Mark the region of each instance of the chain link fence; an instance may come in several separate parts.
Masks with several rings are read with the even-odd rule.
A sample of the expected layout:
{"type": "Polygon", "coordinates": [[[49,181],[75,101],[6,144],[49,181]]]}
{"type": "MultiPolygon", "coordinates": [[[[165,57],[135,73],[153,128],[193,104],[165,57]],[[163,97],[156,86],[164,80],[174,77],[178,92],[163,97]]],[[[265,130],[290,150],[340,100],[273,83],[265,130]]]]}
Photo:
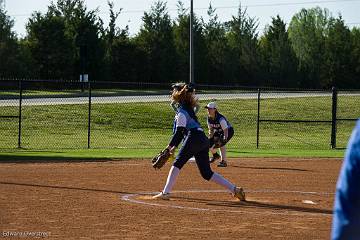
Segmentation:
{"type": "Polygon", "coordinates": [[[357,106],[360,101],[360,91],[337,91],[334,87],[331,91],[298,91],[284,92],[270,91],[259,92],[259,106],[258,147],[265,148],[290,148],[313,149],[345,148],[349,137],[357,119],[360,117],[360,110],[357,106]]]}
{"type": "MultiPolygon", "coordinates": [[[[163,148],[171,138],[174,113],[169,104],[169,86],[158,84],[139,84],[133,85],[121,83],[97,82],[85,83],[61,81],[10,81],[0,80],[0,149],[22,148],[33,149],[130,148],[163,148]]],[[[236,133],[227,146],[233,151],[258,148],[265,149],[315,149],[344,148],[355,124],[355,120],[360,116],[358,105],[360,101],[360,91],[278,91],[270,89],[263,90],[247,88],[238,89],[215,86],[198,86],[197,91],[200,101],[201,109],[197,115],[205,131],[207,111],[203,107],[210,101],[216,100],[219,112],[226,116],[234,127],[236,133]]]]}
{"type": "Polygon", "coordinates": [[[360,103],[360,91],[338,91],[337,102],[337,114],[336,133],[337,131],[336,138],[336,148],[346,148],[348,141],[354,127],[355,127],[355,123],[354,119],[360,118],[360,108],[358,107],[360,103]]]}

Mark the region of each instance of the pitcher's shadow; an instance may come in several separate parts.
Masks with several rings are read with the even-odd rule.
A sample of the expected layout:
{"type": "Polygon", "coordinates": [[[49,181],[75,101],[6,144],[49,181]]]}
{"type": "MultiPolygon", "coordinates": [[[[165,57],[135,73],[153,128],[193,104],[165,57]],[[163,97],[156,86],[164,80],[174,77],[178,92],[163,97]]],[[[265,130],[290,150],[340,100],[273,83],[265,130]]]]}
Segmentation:
{"type": "Polygon", "coordinates": [[[170,198],[177,200],[183,201],[185,202],[200,203],[204,204],[208,206],[215,206],[222,207],[237,208],[246,211],[246,209],[266,209],[276,211],[276,210],[297,212],[308,213],[319,214],[332,215],[333,211],[328,209],[314,208],[303,207],[299,206],[295,206],[270,203],[266,203],[252,200],[248,201],[242,201],[240,202],[228,201],[208,200],[206,199],[186,197],[176,196],[170,198]]]}

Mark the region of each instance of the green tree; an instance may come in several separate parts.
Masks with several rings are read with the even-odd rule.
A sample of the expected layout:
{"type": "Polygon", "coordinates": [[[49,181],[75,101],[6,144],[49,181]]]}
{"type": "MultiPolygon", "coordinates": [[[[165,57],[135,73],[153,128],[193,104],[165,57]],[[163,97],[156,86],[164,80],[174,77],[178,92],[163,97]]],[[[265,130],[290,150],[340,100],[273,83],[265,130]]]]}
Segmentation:
{"type": "Polygon", "coordinates": [[[354,27],[351,32],[351,69],[352,67],[354,73],[353,75],[353,79],[352,84],[348,87],[351,88],[355,88],[359,89],[360,87],[360,28],[354,27]]]}
{"type": "Polygon", "coordinates": [[[113,43],[114,39],[118,38],[122,38],[124,39],[128,38],[129,33],[128,30],[128,26],[125,27],[125,29],[120,29],[117,27],[116,26],[116,21],[120,14],[121,14],[122,8],[119,9],[119,11],[114,11],[114,2],[112,2],[108,1],[109,10],[110,14],[110,19],[108,29],[106,30],[106,34],[107,46],[111,47],[113,43]]]}
{"type": "Polygon", "coordinates": [[[14,25],[14,21],[8,16],[4,10],[0,8],[0,57],[1,61],[0,68],[0,77],[13,77],[18,75],[19,69],[19,54],[16,34],[12,29],[14,25]]]}
{"type": "Polygon", "coordinates": [[[330,23],[328,35],[325,40],[325,49],[323,69],[321,79],[321,86],[329,88],[333,86],[344,88],[348,88],[352,85],[353,77],[354,72],[351,67],[351,53],[352,49],[351,42],[351,33],[347,26],[345,26],[344,22],[341,16],[340,16],[334,21],[330,23]]]}
{"type": "Polygon", "coordinates": [[[257,30],[258,26],[258,20],[254,18],[248,16],[247,11],[242,9],[240,4],[237,16],[232,16],[232,20],[226,23],[228,28],[227,35],[228,42],[230,49],[232,53],[232,57],[234,66],[232,66],[234,79],[237,79],[237,83],[243,85],[249,85],[253,86],[258,85],[261,80],[261,71],[260,67],[261,61],[259,52],[258,41],[258,34],[257,30]]]}
{"type": "Polygon", "coordinates": [[[111,64],[110,62],[111,72],[111,80],[119,82],[150,82],[149,66],[148,57],[147,53],[133,41],[127,39],[123,39],[119,38],[114,40],[112,47],[111,64]]]}
{"type": "Polygon", "coordinates": [[[266,28],[264,36],[261,37],[260,42],[260,46],[263,58],[264,58],[264,64],[266,71],[266,85],[277,87],[297,87],[297,62],[296,57],[291,45],[285,23],[278,14],[277,17],[272,19],[272,24],[266,28]]]}
{"type": "Polygon", "coordinates": [[[330,25],[334,20],[333,18],[327,9],[322,10],[320,7],[309,9],[302,9],[300,12],[295,14],[290,22],[288,30],[293,49],[299,61],[299,65],[298,68],[302,75],[300,83],[302,87],[307,87],[316,88],[321,87],[321,72],[325,51],[325,39],[328,34],[330,25]]]}
{"type": "Polygon", "coordinates": [[[105,32],[103,28],[103,22],[99,16],[98,18],[98,9],[93,10],[89,10],[86,8],[84,0],[58,0],[56,5],[52,4],[49,8],[49,10],[58,16],[64,16],[68,33],[72,37],[77,49],[77,53],[75,61],[76,73],[80,73],[84,71],[89,74],[89,78],[93,80],[102,80],[104,68],[105,48],[105,43],[104,38],[105,32]],[[81,49],[83,49],[82,56],[81,56],[81,49]]]}
{"type": "Polygon", "coordinates": [[[106,64],[108,68],[106,71],[108,80],[119,82],[145,82],[149,81],[148,66],[147,57],[146,53],[129,38],[128,25],[123,30],[116,26],[116,20],[121,13],[121,9],[115,13],[114,8],[114,3],[108,2],[110,13],[110,20],[108,28],[106,30],[106,64]]]}
{"type": "MultiPolygon", "coordinates": [[[[113,9],[115,8],[114,2],[108,1],[109,11],[110,12],[109,17],[110,19],[108,27],[105,31],[105,37],[104,35],[105,43],[105,65],[104,69],[103,80],[112,81],[123,81],[122,77],[126,74],[119,74],[119,67],[122,63],[120,56],[123,52],[118,50],[119,43],[124,43],[129,41],[129,37],[128,26],[125,27],[125,29],[120,29],[116,24],[117,19],[121,13],[122,9],[117,10],[113,9]]],[[[131,59],[131,57],[128,58],[131,59]]]]}
{"type": "MultiPolygon", "coordinates": [[[[178,60],[177,61],[176,77],[175,81],[180,81],[189,82],[190,71],[189,67],[190,57],[190,16],[187,12],[187,9],[184,8],[184,4],[180,1],[178,1],[178,16],[173,25],[173,36],[178,60]]],[[[194,13],[193,23],[194,45],[194,77],[196,83],[208,83],[208,66],[206,56],[206,49],[205,40],[203,34],[203,26],[201,22],[194,13]]]]}
{"type": "Polygon", "coordinates": [[[208,82],[214,84],[220,84],[231,83],[234,81],[229,73],[231,73],[231,64],[228,63],[232,61],[229,48],[227,41],[225,24],[220,22],[216,13],[216,8],[215,10],[210,3],[208,10],[209,21],[206,24],[203,20],[204,32],[204,38],[206,46],[206,55],[207,61],[209,65],[207,72],[208,72],[208,82]]]}
{"type": "Polygon", "coordinates": [[[167,10],[166,3],[162,1],[156,1],[149,12],[145,12],[142,18],[143,24],[138,35],[135,38],[136,43],[147,53],[148,57],[150,76],[150,80],[153,82],[172,82],[176,80],[175,76],[176,64],[176,52],[172,32],[172,22],[167,10]]]}
{"type": "Polygon", "coordinates": [[[30,51],[31,55],[34,60],[36,68],[34,70],[35,74],[42,78],[51,78],[55,79],[62,78],[70,78],[74,77],[74,50],[72,39],[66,32],[66,27],[64,18],[60,16],[55,16],[49,13],[43,15],[36,11],[29,20],[27,27],[28,35],[25,42],[30,51]]]}
{"type": "Polygon", "coordinates": [[[183,2],[178,1],[177,5],[178,9],[178,14],[177,18],[174,22],[173,27],[173,33],[174,43],[177,55],[177,77],[176,81],[183,82],[188,82],[189,80],[189,41],[189,15],[185,12],[187,11],[184,6],[183,2]]]}
{"type": "Polygon", "coordinates": [[[84,0],[59,0],[55,3],[51,3],[46,14],[35,12],[29,20],[27,28],[28,35],[26,39],[41,77],[46,78],[73,78],[77,79],[81,72],[86,71],[90,76],[90,80],[101,80],[105,50],[103,37],[104,35],[103,24],[101,20],[97,15],[97,10],[88,11],[84,4],[84,0]],[[82,50],[83,60],[81,63],[80,54],[80,49],[82,50]]]}

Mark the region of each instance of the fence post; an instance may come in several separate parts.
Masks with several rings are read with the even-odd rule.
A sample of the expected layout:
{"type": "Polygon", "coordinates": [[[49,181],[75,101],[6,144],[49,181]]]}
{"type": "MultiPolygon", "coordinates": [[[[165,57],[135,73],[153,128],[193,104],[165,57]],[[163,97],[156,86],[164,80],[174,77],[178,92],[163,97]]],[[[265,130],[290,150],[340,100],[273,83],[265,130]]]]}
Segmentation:
{"type": "Polygon", "coordinates": [[[336,141],[337,123],[337,91],[336,87],[333,87],[332,90],[332,120],[331,137],[331,147],[332,149],[336,148],[336,141]]]}
{"type": "Polygon", "coordinates": [[[259,87],[258,91],[257,102],[257,132],[256,147],[258,150],[259,146],[259,133],[260,127],[259,129],[260,125],[260,101],[261,91],[259,87]]]}
{"type": "Polygon", "coordinates": [[[23,94],[22,85],[22,79],[19,79],[19,116],[18,133],[18,148],[21,148],[21,142],[22,126],[22,92],[23,94]]]}
{"type": "Polygon", "coordinates": [[[91,127],[91,85],[89,80],[88,85],[88,93],[89,97],[88,114],[88,150],[90,147],[90,143],[91,127]]]}

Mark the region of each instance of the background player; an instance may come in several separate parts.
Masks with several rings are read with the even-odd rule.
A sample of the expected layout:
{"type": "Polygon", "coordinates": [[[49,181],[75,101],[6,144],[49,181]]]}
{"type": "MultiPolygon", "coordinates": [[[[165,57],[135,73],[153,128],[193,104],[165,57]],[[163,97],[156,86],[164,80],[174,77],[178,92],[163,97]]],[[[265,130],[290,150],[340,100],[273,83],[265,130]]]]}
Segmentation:
{"type": "Polygon", "coordinates": [[[205,107],[208,111],[207,123],[209,132],[210,146],[210,150],[213,155],[209,162],[213,162],[217,160],[221,159],[217,167],[227,167],[226,148],[225,144],[231,139],[234,134],[234,130],[232,126],[229,122],[223,115],[218,112],[216,102],[211,102],[205,107]],[[222,142],[225,143],[220,148],[221,156],[217,152],[217,147],[214,143],[214,137],[222,138],[222,142]]]}

